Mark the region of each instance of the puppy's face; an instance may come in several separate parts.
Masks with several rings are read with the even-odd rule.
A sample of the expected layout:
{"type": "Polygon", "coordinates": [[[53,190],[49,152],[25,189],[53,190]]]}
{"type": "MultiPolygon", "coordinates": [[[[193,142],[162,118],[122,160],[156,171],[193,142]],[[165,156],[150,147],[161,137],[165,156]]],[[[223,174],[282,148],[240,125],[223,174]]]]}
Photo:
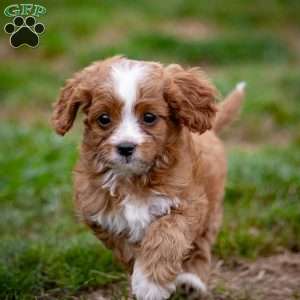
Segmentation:
{"type": "Polygon", "coordinates": [[[101,84],[99,81],[99,90],[95,93],[87,113],[86,130],[84,143],[89,145],[94,153],[99,153],[97,158],[112,168],[117,172],[126,173],[142,174],[148,171],[152,165],[156,156],[160,153],[162,153],[168,130],[168,121],[169,111],[167,103],[163,100],[162,85],[162,70],[160,66],[143,62],[129,61],[124,59],[120,59],[111,63],[107,68],[107,76],[101,84]]]}
{"type": "Polygon", "coordinates": [[[71,126],[75,117],[77,109],[81,105],[86,115],[83,149],[96,168],[108,167],[121,174],[143,174],[148,172],[154,164],[156,159],[163,154],[169,139],[179,134],[182,126],[187,126],[190,130],[202,133],[211,126],[211,120],[215,112],[213,87],[194,70],[186,71],[178,66],[172,65],[166,68],[156,63],[129,60],[125,58],[117,57],[97,63],[85,69],[68,82],[61,94],[54,111],[53,119],[55,128],[60,134],[64,134],[71,126]]]}

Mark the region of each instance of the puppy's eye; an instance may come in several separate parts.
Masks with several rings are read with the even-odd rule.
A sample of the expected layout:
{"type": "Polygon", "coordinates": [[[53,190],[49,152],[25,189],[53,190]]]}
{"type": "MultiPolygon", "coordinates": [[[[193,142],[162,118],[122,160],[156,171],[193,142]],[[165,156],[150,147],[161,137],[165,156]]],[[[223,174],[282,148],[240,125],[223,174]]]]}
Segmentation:
{"type": "Polygon", "coordinates": [[[111,123],[111,119],[109,115],[106,113],[104,113],[100,115],[97,120],[98,124],[102,127],[106,127],[111,123]]]}
{"type": "Polygon", "coordinates": [[[146,124],[150,125],[154,124],[157,119],[157,116],[152,113],[147,112],[147,113],[144,114],[143,118],[143,122],[146,124]]]}

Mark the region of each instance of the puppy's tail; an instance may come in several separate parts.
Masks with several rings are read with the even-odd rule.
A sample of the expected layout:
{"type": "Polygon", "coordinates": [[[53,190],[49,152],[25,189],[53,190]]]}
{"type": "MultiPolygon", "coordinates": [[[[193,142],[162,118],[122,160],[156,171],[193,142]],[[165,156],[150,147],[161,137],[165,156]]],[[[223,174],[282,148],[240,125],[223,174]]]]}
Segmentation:
{"type": "Polygon", "coordinates": [[[237,116],[241,106],[241,104],[243,100],[245,95],[245,90],[246,84],[245,82],[241,82],[236,85],[236,86],[234,90],[226,97],[224,101],[219,104],[218,110],[215,121],[213,126],[213,130],[216,132],[220,131],[226,126],[233,122],[236,117],[237,116]]]}

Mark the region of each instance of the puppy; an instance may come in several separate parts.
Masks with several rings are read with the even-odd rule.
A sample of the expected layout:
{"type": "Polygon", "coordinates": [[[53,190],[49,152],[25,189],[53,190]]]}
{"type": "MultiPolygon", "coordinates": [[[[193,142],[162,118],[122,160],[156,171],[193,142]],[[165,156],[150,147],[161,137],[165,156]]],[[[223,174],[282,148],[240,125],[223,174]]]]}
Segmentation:
{"type": "Polygon", "coordinates": [[[79,161],[74,171],[75,204],[78,215],[92,229],[95,234],[116,256],[124,264],[131,276],[131,290],[138,300],[158,300],[167,299],[180,286],[192,299],[196,299],[206,292],[211,258],[211,247],[216,237],[222,219],[222,202],[226,172],[226,161],[223,146],[216,133],[232,120],[238,109],[243,96],[243,84],[238,85],[225,102],[218,106],[215,101],[218,92],[198,68],[185,69],[177,65],[164,66],[158,63],[132,60],[118,56],[94,63],[76,74],[67,82],[54,106],[53,125],[58,134],[64,135],[72,126],[77,112],[80,107],[85,115],[85,125],[79,161]]]}

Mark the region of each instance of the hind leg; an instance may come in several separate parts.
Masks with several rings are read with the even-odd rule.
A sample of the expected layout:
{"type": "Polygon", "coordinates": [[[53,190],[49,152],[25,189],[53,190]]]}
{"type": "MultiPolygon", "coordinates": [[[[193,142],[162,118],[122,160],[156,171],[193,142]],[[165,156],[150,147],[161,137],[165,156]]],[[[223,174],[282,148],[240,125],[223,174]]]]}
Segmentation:
{"type": "Polygon", "coordinates": [[[222,210],[220,205],[215,207],[214,208],[214,212],[208,223],[206,229],[203,233],[199,232],[198,236],[193,243],[193,247],[189,255],[183,263],[183,273],[179,274],[176,279],[176,284],[177,288],[181,293],[185,295],[185,299],[193,300],[200,299],[208,293],[207,284],[209,278],[211,266],[211,248],[216,238],[221,223],[222,217],[222,210]]]}

